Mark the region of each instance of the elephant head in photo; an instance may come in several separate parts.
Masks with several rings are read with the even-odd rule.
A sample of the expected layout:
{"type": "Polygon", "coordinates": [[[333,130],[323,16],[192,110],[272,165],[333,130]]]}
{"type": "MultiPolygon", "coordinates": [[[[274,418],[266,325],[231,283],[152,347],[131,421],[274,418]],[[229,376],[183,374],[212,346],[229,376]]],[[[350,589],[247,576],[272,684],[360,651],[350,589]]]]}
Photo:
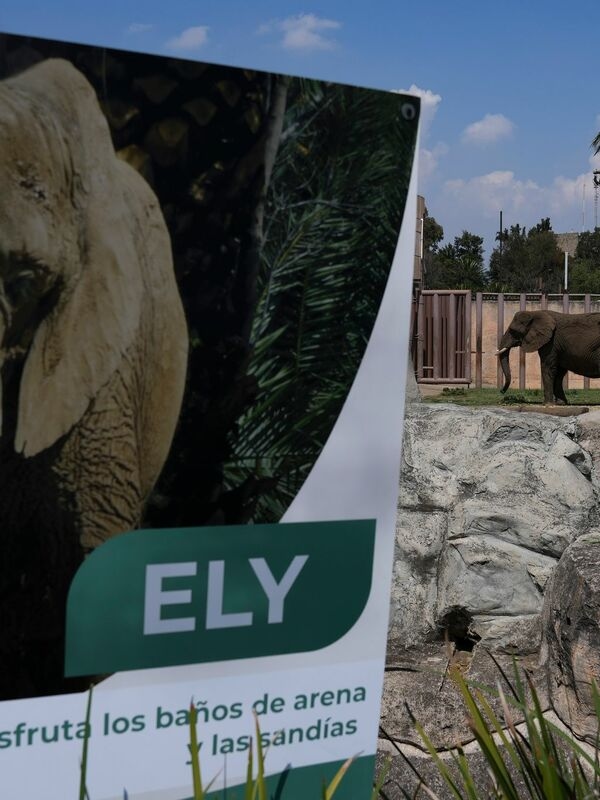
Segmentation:
{"type": "Polygon", "coordinates": [[[107,125],[91,85],[69,62],[50,59],[0,83],[0,373],[1,383],[0,486],[0,590],[4,598],[24,597],[29,604],[31,620],[22,620],[7,599],[0,608],[3,637],[0,653],[3,665],[15,647],[16,626],[27,629],[30,637],[47,638],[63,624],[61,602],[72,573],[83,554],[114,535],[140,525],[143,508],[167,457],[180,411],[186,373],[188,334],[174,275],[170,239],[155,195],[140,175],[116,156],[107,125]]]}
{"type": "Polygon", "coordinates": [[[568,314],[545,310],[534,311],[520,311],[516,313],[501,339],[497,353],[505,379],[501,392],[506,392],[511,382],[509,354],[511,348],[519,346],[526,352],[538,351],[540,362],[545,404],[564,404],[568,402],[563,389],[563,379],[568,371],[588,377],[600,377],[600,313],[568,314]]]}

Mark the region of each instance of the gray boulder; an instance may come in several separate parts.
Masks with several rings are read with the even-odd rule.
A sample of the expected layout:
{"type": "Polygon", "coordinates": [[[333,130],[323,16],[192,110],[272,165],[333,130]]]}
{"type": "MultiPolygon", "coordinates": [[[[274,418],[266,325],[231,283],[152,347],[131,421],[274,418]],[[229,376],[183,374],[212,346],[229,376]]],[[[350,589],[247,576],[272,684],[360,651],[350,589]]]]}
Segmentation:
{"type": "Polygon", "coordinates": [[[555,711],[562,720],[578,737],[594,744],[598,733],[598,719],[596,715],[592,687],[593,680],[600,689],[600,533],[596,532],[583,535],[567,548],[553,574],[544,600],[542,661],[546,663],[549,696],[555,711]]]}
{"type": "Polygon", "coordinates": [[[481,640],[490,651],[522,654],[537,652],[540,644],[540,618],[545,589],[563,551],[584,532],[594,529],[598,522],[592,458],[576,441],[583,434],[579,419],[537,414],[524,414],[502,409],[420,404],[407,405],[397,527],[389,647],[392,657],[406,648],[446,636],[462,645],[481,640]]]}

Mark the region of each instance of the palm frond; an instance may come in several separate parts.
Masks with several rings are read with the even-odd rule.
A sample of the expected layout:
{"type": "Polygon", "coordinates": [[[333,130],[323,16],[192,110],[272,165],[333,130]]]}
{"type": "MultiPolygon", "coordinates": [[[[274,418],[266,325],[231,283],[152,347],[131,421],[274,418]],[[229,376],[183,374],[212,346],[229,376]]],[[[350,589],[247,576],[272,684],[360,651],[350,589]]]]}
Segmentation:
{"type": "Polygon", "coordinates": [[[277,521],[297,492],[325,444],[354,379],[372,329],[390,269],[405,203],[415,142],[415,126],[401,119],[399,96],[298,79],[288,89],[289,104],[266,205],[266,223],[258,291],[259,300],[252,335],[254,354],[250,369],[260,389],[256,402],[240,421],[233,448],[235,455],[225,469],[226,483],[232,487],[249,475],[277,478],[277,485],[258,501],[254,521],[277,521]]]}

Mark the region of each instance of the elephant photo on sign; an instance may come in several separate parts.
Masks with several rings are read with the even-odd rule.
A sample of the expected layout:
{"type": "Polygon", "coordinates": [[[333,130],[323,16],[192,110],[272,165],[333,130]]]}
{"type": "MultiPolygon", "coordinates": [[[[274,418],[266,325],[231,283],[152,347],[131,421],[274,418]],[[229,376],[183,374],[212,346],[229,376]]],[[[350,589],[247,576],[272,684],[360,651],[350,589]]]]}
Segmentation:
{"type": "Polygon", "coordinates": [[[545,310],[541,311],[520,311],[516,313],[500,341],[497,353],[505,379],[501,392],[507,392],[511,382],[509,359],[510,348],[519,346],[526,352],[538,351],[540,362],[545,404],[568,404],[563,387],[563,379],[568,371],[591,378],[600,377],[600,313],[568,314],[545,310]]]}
{"type": "Polygon", "coordinates": [[[325,448],[360,367],[386,287],[408,196],[418,125],[415,98],[265,72],[0,33],[0,362],[2,419],[0,445],[0,700],[80,690],[64,679],[65,604],[71,581],[86,555],[112,537],[134,529],[196,528],[280,522],[325,448]]]}
{"type": "Polygon", "coordinates": [[[67,61],[48,60],[0,84],[0,362],[2,387],[0,453],[0,664],[0,696],[15,696],[49,690],[61,668],[65,597],[74,571],[86,553],[114,535],[139,526],[144,506],[167,457],[180,411],[186,372],[188,338],[186,324],[173,270],[169,236],[155,195],[136,171],[116,157],[105,119],[89,82],[67,61]]]}

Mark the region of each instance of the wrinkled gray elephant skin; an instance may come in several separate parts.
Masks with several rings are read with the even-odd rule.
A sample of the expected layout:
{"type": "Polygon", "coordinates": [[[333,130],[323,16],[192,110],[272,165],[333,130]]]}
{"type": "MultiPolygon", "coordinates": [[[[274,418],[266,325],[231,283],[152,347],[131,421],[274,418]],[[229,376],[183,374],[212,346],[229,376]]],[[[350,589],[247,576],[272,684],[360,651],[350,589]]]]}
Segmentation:
{"type": "Polygon", "coordinates": [[[115,535],[139,526],[143,507],[168,454],[180,410],[187,360],[187,329],[174,277],[169,236],[156,198],[141,176],[115,156],[107,125],[90,84],[66,61],[50,60],[0,84],[0,362],[2,390],[0,452],[0,699],[62,690],[62,646],[65,600],[72,575],[86,552],[115,535]]]}
{"type": "Polygon", "coordinates": [[[509,354],[511,348],[519,346],[526,352],[538,351],[540,360],[545,404],[568,404],[563,387],[563,379],[568,371],[591,378],[600,377],[600,313],[566,314],[550,311],[518,311],[501,339],[497,353],[505,379],[502,392],[506,392],[511,382],[509,354]]]}

